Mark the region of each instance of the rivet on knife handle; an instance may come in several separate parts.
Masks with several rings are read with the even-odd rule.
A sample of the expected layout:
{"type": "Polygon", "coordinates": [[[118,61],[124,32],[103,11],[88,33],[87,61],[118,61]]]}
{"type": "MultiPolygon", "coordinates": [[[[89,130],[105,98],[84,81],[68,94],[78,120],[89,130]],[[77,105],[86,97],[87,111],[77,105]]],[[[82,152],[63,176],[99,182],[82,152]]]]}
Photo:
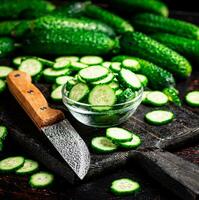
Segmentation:
{"type": "Polygon", "coordinates": [[[62,111],[50,108],[46,100],[42,94],[31,82],[31,77],[27,74],[23,72],[19,71],[13,71],[8,75],[7,80],[8,85],[9,89],[26,112],[38,128],[40,128],[46,126],[51,125],[64,119],[64,115],[62,111]]]}

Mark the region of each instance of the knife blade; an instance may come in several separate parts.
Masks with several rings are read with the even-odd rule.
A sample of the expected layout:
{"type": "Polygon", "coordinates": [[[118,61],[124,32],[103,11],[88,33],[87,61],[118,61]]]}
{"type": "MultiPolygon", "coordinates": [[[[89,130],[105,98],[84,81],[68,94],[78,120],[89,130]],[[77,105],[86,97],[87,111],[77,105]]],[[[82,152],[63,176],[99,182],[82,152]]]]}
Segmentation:
{"type": "Polygon", "coordinates": [[[70,167],[81,180],[84,178],[88,171],[90,166],[90,154],[86,144],[80,136],[72,126],[67,120],[64,115],[62,111],[50,108],[45,98],[36,86],[32,84],[30,76],[24,72],[18,71],[12,71],[7,77],[7,81],[8,87],[13,96],[14,96],[25,111],[35,124],[45,135],[51,143],[52,145],[58,152],[70,167]]]}

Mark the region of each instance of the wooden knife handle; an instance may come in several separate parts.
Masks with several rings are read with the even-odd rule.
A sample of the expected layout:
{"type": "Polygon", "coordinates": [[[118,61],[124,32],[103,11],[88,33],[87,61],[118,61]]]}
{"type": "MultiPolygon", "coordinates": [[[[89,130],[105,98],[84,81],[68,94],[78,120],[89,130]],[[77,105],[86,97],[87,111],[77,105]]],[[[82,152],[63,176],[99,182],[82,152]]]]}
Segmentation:
{"type": "Polygon", "coordinates": [[[49,107],[47,102],[45,98],[39,89],[34,86],[31,81],[31,77],[26,73],[21,71],[12,71],[7,77],[7,81],[8,87],[10,91],[17,100],[22,107],[32,120],[39,129],[42,127],[51,125],[60,121],[64,119],[64,115],[62,111],[53,109],[49,107]]]}

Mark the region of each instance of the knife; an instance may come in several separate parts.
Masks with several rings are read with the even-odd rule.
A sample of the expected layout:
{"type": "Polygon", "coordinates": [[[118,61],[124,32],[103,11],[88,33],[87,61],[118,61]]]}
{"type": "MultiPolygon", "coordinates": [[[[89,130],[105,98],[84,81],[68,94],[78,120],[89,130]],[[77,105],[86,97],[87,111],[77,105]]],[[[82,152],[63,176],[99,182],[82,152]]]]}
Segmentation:
{"type": "Polygon", "coordinates": [[[50,108],[45,98],[37,87],[32,84],[31,78],[27,73],[19,71],[12,71],[7,77],[7,81],[8,87],[10,91],[31,119],[41,132],[43,132],[50,142],[66,162],[70,168],[77,176],[81,180],[84,178],[88,171],[90,166],[90,154],[88,149],[84,141],[76,131],[65,118],[64,114],[62,111],[50,108]]]}

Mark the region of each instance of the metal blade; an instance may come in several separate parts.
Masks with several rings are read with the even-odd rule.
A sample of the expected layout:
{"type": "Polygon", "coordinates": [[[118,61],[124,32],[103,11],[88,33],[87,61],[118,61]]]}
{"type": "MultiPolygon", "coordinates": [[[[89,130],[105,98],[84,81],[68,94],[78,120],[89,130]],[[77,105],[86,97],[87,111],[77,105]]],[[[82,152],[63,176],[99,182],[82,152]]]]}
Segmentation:
{"type": "Polygon", "coordinates": [[[70,124],[66,119],[56,124],[42,128],[42,130],[53,145],[60,154],[80,179],[83,179],[87,173],[89,169],[90,165],[90,154],[88,149],[85,143],[78,133],[76,131],[70,124]]]}

